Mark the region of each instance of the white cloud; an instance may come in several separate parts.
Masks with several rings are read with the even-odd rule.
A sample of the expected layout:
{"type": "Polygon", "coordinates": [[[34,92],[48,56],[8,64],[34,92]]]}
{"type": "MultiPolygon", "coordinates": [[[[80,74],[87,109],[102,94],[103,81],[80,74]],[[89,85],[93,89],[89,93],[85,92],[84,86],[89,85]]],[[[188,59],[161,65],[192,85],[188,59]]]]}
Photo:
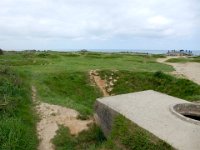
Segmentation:
{"type": "Polygon", "coordinates": [[[197,0],[151,0],[146,1],[136,0],[68,0],[1,0],[0,9],[0,39],[10,38],[17,39],[33,38],[36,39],[49,39],[56,38],[75,40],[93,39],[103,40],[115,38],[128,38],[133,37],[158,38],[186,36],[190,36],[198,30],[200,11],[200,2],[197,0]]]}

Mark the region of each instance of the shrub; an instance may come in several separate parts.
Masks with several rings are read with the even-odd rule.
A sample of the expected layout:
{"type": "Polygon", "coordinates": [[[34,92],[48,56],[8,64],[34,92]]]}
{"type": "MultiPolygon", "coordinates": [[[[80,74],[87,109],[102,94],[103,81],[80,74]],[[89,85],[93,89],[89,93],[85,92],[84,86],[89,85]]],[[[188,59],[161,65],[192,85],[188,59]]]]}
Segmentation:
{"type": "Polygon", "coordinates": [[[0,55],[3,55],[3,51],[4,50],[0,49],[0,55]]]}

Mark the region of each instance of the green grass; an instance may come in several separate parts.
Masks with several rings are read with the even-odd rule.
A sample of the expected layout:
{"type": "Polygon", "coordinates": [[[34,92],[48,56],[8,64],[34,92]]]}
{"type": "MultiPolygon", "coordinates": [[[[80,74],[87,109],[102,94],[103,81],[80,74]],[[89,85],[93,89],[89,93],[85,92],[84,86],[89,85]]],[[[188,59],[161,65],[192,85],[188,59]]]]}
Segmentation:
{"type": "Polygon", "coordinates": [[[57,132],[57,135],[54,137],[53,142],[56,146],[56,150],[109,150],[125,150],[123,149],[132,150],[168,150],[173,149],[172,147],[147,131],[141,128],[124,117],[122,116],[117,116],[114,120],[111,133],[110,134],[107,138],[107,141],[101,132],[100,128],[95,125],[92,125],[89,129],[89,130],[81,132],[78,136],[74,136],[70,134],[69,129],[61,126],[57,132]]]}
{"type": "MultiPolygon", "coordinates": [[[[78,110],[81,114],[81,118],[85,118],[93,113],[93,105],[97,97],[102,96],[97,87],[93,86],[89,78],[88,72],[93,69],[98,69],[105,70],[100,72],[102,77],[109,76],[115,70],[120,70],[113,75],[119,78],[113,90],[113,94],[118,94],[138,91],[152,89],[189,100],[194,101],[200,98],[199,86],[187,80],[175,78],[156,71],[168,72],[173,71],[173,67],[163,64],[157,63],[156,58],[161,56],[135,55],[129,54],[111,53],[75,52],[71,53],[55,52],[5,52],[0,58],[0,69],[4,66],[9,67],[14,71],[6,71],[6,67],[1,71],[0,82],[1,103],[3,104],[1,109],[0,133],[0,149],[36,149],[37,141],[35,133],[35,118],[32,109],[30,85],[35,85],[37,92],[37,98],[42,101],[72,108],[78,110]],[[20,75],[16,76],[16,71],[20,75]]],[[[158,140],[152,142],[151,135],[145,133],[147,132],[133,125],[134,133],[128,134],[129,127],[132,128],[127,122],[122,120],[120,125],[118,120],[114,126],[112,133],[106,141],[98,127],[93,126],[87,131],[80,133],[78,137],[70,135],[68,129],[61,127],[57,135],[54,140],[57,149],[112,149],[124,147],[127,149],[134,149],[128,140],[133,140],[140,149],[140,145],[144,148],[148,147],[153,149],[169,147],[158,140]],[[119,140],[114,141],[115,138],[119,140]]]]}
{"type": "Polygon", "coordinates": [[[48,72],[46,73],[55,72],[68,71],[72,72],[81,71],[88,71],[92,69],[102,69],[119,70],[142,71],[147,71],[153,72],[159,70],[166,72],[173,71],[173,67],[164,64],[156,63],[156,58],[146,55],[142,56],[134,55],[122,54],[98,53],[67,53],[49,52],[43,53],[45,52],[27,53],[7,53],[4,55],[0,56],[1,63],[0,64],[4,65],[8,65],[15,66],[16,69],[23,70],[27,70],[31,71],[35,73],[41,73],[48,72]]]}
{"type": "Polygon", "coordinates": [[[197,56],[193,57],[186,57],[182,58],[184,57],[180,58],[172,58],[167,60],[167,62],[176,63],[181,63],[192,62],[196,62],[200,63],[200,56],[197,56]]]}
{"type": "Polygon", "coordinates": [[[32,109],[31,96],[29,85],[22,80],[21,77],[11,70],[7,68],[3,67],[0,67],[0,149],[5,150],[34,150],[37,148],[37,144],[36,127],[35,128],[36,122],[36,118],[35,114],[32,109]]]}
{"type": "Polygon", "coordinates": [[[98,147],[106,140],[101,130],[98,126],[94,125],[91,125],[89,129],[90,130],[80,132],[78,135],[78,136],[71,135],[68,128],[61,126],[60,127],[58,131],[57,130],[57,135],[54,137],[53,142],[56,146],[56,150],[90,150],[95,149],[98,147]]]}
{"type": "Polygon", "coordinates": [[[86,72],[55,72],[57,73],[43,74],[41,76],[37,76],[38,80],[34,83],[38,88],[38,93],[43,101],[50,103],[57,104],[76,109],[77,110],[83,115],[91,115],[93,111],[93,105],[97,97],[100,97],[101,95],[99,91],[96,86],[92,86],[90,81],[89,80],[88,73],[86,72]]]}
{"type": "Polygon", "coordinates": [[[108,81],[111,75],[114,78],[119,78],[117,82],[115,84],[111,93],[112,94],[121,94],[134,92],[146,90],[153,90],[168,94],[177,97],[185,99],[189,101],[195,101],[200,99],[200,86],[197,84],[189,80],[185,79],[178,79],[169,75],[165,74],[161,72],[157,72],[153,73],[149,72],[140,72],[120,71],[115,72],[107,70],[109,71],[100,71],[100,74],[102,78],[106,78],[108,81]]]}
{"type": "Polygon", "coordinates": [[[32,85],[36,85],[38,99],[49,103],[56,104],[69,107],[78,110],[83,116],[87,115],[92,114],[93,110],[93,104],[97,97],[101,97],[101,94],[97,88],[91,85],[91,81],[89,79],[88,72],[93,69],[125,70],[128,70],[136,72],[139,71],[143,72],[144,71],[154,72],[158,70],[166,72],[174,71],[172,67],[164,64],[156,63],[156,57],[160,57],[162,56],[134,55],[130,54],[112,53],[82,52],[66,52],[68,53],[60,52],[5,52],[4,55],[0,56],[0,65],[4,65],[9,66],[14,70],[18,72],[25,73],[29,75],[29,79],[32,85]]]}

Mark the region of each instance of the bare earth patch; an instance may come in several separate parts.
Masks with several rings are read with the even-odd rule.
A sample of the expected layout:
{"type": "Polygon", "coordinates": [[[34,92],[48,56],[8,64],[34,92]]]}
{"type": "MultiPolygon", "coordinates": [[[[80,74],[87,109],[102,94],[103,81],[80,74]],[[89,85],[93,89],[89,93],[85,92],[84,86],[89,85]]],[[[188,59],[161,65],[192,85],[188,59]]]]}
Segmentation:
{"type": "Polygon", "coordinates": [[[51,141],[56,134],[56,132],[58,129],[59,125],[63,125],[69,128],[71,134],[77,134],[82,131],[88,129],[88,124],[92,123],[94,121],[92,120],[78,120],[77,118],[79,114],[77,111],[64,107],[50,104],[41,102],[38,102],[36,99],[36,90],[34,86],[32,88],[32,100],[37,103],[38,103],[36,107],[37,112],[39,115],[41,120],[38,122],[37,126],[37,130],[40,141],[40,143],[38,149],[39,150],[54,150],[54,146],[51,142],[51,141]]]}
{"type": "Polygon", "coordinates": [[[178,58],[176,57],[166,57],[168,58],[163,58],[157,59],[158,62],[167,64],[173,66],[176,71],[171,73],[173,74],[177,74],[182,76],[186,76],[185,77],[200,85],[200,63],[191,62],[185,63],[174,63],[164,62],[167,60],[171,58],[178,58]]]}
{"type": "Polygon", "coordinates": [[[106,81],[102,79],[101,78],[97,72],[96,70],[91,70],[89,74],[90,74],[90,79],[95,82],[95,83],[103,94],[104,98],[105,97],[109,96],[109,94],[106,89],[106,81]]]}

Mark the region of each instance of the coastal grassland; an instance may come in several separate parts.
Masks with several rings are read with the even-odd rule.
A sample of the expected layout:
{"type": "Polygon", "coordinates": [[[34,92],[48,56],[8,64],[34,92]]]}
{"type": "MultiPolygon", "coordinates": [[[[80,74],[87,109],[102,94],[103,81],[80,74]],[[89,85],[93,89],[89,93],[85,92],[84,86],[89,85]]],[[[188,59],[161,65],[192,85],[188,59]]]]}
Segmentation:
{"type": "MultiPolygon", "coordinates": [[[[76,52],[65,53],[59,52],[6,52],[0,56],[0,66],[10,67],[15,72],[20,73],[20,86],[17,84],[17,91],[11,92],[16,94],[14,97],[10,96],[11,100],[8,106],[18,104],[16,108],[10,110],[15,110],[12,115],[4,116],[4,121],[1,121],[2,125],[1,128],[4,140],[0,140],[5,145],[11,146],[13,145],[17,147],[22,146],[20,149],[35,149],[37,141],[35,135],[35,118],[31,110],[32,106],[30,99],[30,86],[33,85],[37,88],[37,99],[43,101],[50,103],[69,107],[78,110],[82,116],[83,119],[93,114],[93,105],[97,97],[101,97],[102,96],[99,90],[93,85],[91,83],[88,72],[93,69],[108,70],[118,70],[121,72],[130,72],[133,74],[137,74],[137,72],[143,73],[148,72],[150,75],[157,71],[169,72],[173,71],[173,67],[163,64],[157,63],[156,58],[161,56],[137,55],[130,54],[110,53],[76,52]],[[15,131],[19,133],[13,135],[16,140],[11,143],[8,143],[13,140],[8,139],[15,131]],[[11,127],[16,124],[18,127],[11,127]],[[10,121],[8,120],[14,120],[14,123],[10,121]]],[[[98,147],[108,147],[111,142],[111,147],[116,144],[114,139],[110,138],[107,142],[102,136],[102,133],[98,127],[91,127],[91,129],[83,133],[77,138],[70,135],[67,129],[61,128],[57,137],[56,148],[59,148],[59,141],[62,146],[62,140],[66,140],[64,136],[69,140],[68,144],[76,142],[72,146],[76,145],[78,139],[80,147],[86,147],[91,145],[91,149],[98,147]],[[109,144],[103,144],[101,143],[108,143],[109,144]]],[[[123,139],[119,139],[120,146],[124,145],[125,147],[129,145],[123,144],[123,139]]],[[[145,89],[141,80],[141,90],[145,89]]],[[[130,75],[128,79],[132,82],[130,75]]],[[[125,87],[126,89],[126,85],[118,84],[125,87]]],[[[129,91],[122,90],[124,93],[129,91]]],[[[8,91],[0,93],[9,93],[8,91]]],[[[147,141],[144,137],[144,143],[147,141]]],[[[118,136],[118,133],[113,137],[118,136]]],[[[138,143],[139,146],[142,143],[138,143]]],[[[3,147],[4,149],[9,148],[3,147]]],[[[6,74],[5,78],[7,78],[6,74]]],[[[142,78],[138,78],[138,80],[142,78]]]]}
{"type": "Polygon", "coordinates": [[[200,98],[200,86],[197,84],[189,80],[176,78],[172,76],[159,71],[154,73],[150,72],[141,72],[121,71],[116,71],[114,72],[109,70],[105,70],[99,72],[102,78],[106,79],[107,81],[112,75],[112,78],[118,78],[117,82],[114,85],[113,89],[110,94],[121,94],[134,92],[146,90],[153,90],[168,94],[169,95],[177,97],[188,100],[189,101],[198,101],[200,98]]]}
{"type": "Polygon", "coordinates": [[[66,70],[67,71],[88,71],[94,69],[126,70],[133,71],[146,71],[153,72],[158,70],[162,71],[167,72],[173,71],[173,67],[163,64],[157,63],[155,56],[143,55],[124,54],[112,53],[97,53],[91,52],[83,53],[73,52],[69,53],[49,52],[36,52],[32,53],[28,52],[22,52],[18,53],[8,53],[0,57],[0,64],[12,66],[19,69],[23,70],[28,70],[34,72],[54,72],[66,70]]]}
{"type": "Polygon", "coordinates": [[[172,150],[173,148],[169,145],[152,134],[133,123],[124,117],[120,115],[114,119],[114,121],[110,135],[106,139],[100,129],[96,125],[92,125],[89,129],[89,130],[81,132],[78,136],[71,135],[68,129],[68,128],[63,127],[61,126],[57,132],[57,134],[53,140],[53,142],[56,146],[56,150],[90,150],[125,150],[123,149],[132,150],[172,150]]]}
{"type": "Polygon", "coordinates": [[[33,105],[31,101],[31,93],[29,84],[26,79],[26,75],[19,74],[10,69],[6,67],[0,66],[0,149],[3,150],[35,150],[37,147],[38,139],[37,141],[36,130],[36,116],[33,110],[33,105]]]}
{"type": "Polygon", "coordinates": [[[0,56],[0,65],[6,65],[19,72],[25,73],[29,75],[28,79],[31,83],[31,84],[36,86],[38,99],[49,103],[56,104],[69,107],[77,110],[83,115],[87,115],[92,114],[93,110],[93,105],[97,97],[101,97],[101,94],[97,88],[93,84],[92,86],[89,77],[89,71],[94,69],[121,70],[127,70],[135,72],[142,71],[154,72],[159,70],[164,72],[168,72],[173,71],[173,67],[163,64],[157,63],[156,60],[157,57],[164,57],[159,55],[138,55],[122,53],[108,53],[86,52],[5,52],[4,55],[0,56]]]}
{"type": "Polygon", "coordinates": [[[187,57],[173,58],[167,60],[166,62],[177,63],[183,63],[192,62],[196,62],[200,63],[200,56],[195,56],[193,57],[187,57]]]}

